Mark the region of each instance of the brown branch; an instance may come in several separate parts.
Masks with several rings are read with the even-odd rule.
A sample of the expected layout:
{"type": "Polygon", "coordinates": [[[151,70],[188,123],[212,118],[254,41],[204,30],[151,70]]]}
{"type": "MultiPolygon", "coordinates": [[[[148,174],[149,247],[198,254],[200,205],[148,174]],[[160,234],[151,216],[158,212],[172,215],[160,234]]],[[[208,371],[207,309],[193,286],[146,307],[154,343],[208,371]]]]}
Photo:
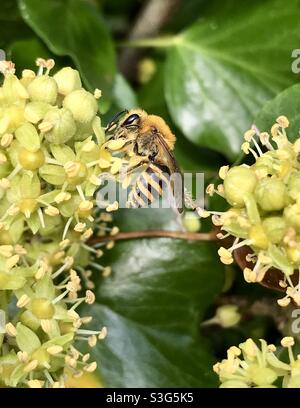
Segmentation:
{"type": "Polygon", "coordinates": [[[164,237],[176,239],[196,241],[212,241],[217,240],[215,230],[207,233],[194,233],[183,231],[178,231],[156,230],[140,230],[142,231],[121,232],[113,236],[107,236],[93,237],[90,241],[91,244],[97,244],[95,243],[114,241],[134,239],[149,238],[153,238],[164,237]]]}
{"type": "MultiPolygon", "coordinates": [[[[138,15],[128,37],[128,40],[133,40],[152,37],[158,34],[161,29],[174,13],[176,10],[181,0],[148,0],[145,5],[138,14],[138,15]]],[[[120,69],[127,78],[131,80],[136,80],[136,68],[139,60],[143,54],[143,50],[135,48],[124,48],[120,56],[119,65],[120,69]]]]}

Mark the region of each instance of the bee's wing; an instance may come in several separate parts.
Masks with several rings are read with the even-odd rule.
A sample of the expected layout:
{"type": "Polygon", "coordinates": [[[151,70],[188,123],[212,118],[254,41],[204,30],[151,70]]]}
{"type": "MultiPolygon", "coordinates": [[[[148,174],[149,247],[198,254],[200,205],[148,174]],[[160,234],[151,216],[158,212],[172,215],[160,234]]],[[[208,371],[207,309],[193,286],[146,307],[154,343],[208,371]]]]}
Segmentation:
{"type": "Polygon", "coordinates": [[[161,135],[157,133],[159,149],[160,149],[160,160],[152,162],[157,165],[164,165],[170,170],[171,182],[170,182],[175,203],[175,205],[180,214],[183,210],[184,193],[183,178],[182,173],[176,160],[174,155],[161,135]]]}

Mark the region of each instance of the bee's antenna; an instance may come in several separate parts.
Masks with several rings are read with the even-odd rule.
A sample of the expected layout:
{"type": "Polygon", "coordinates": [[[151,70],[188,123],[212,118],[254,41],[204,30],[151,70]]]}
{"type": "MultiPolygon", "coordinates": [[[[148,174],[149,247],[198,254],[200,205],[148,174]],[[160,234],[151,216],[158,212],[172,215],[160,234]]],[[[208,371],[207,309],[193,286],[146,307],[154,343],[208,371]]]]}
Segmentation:
{"type": "Polygon", "coordinates": [[[115,125],[117,121],[120,117],[121,116],[124,114],[130,112],[126,109],[122,111],[117,113],[110,121],[106,127],[105,129],[105,133],[107,133],[113,126],[114,125],[115,125]]]}

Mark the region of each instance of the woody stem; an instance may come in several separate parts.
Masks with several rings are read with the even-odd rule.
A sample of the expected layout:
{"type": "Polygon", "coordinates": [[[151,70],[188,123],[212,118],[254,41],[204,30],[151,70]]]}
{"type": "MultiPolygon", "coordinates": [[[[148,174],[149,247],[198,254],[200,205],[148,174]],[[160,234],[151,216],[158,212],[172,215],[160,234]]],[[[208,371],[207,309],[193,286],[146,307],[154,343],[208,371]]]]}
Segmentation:
{"type": "Polygon", "coordinates": [[[217,239],[215,231],[211,231],[207,233],[195,233],[183,231],[178,231],[156,230],[140,230],[142,231],[121,232],[113,236],[94,237],[89,241],[91,245],[101,242],[115,241],[124,240],[144,238],[154,238],[163,237],[177,239],[195,241],[213,241],[217,239]]]}

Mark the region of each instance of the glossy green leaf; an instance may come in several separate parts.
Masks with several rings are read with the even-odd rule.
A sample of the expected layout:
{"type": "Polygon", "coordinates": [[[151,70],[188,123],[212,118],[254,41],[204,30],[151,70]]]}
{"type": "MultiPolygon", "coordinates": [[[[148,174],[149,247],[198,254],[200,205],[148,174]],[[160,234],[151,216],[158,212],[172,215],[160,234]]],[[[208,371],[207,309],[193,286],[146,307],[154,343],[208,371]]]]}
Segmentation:
{"type": "Polygon", "coordinates": [[[29,27],[25,24],[20,15],[16,0],[2,0],[0,10],[0,47],[6,51],[8,51],[8,48],[11,42],[20,39],[24,39],[31,35],[32,33],[29,27]]]}
{"type": "Polygon", "coordinates": [[[300,85],[295,85],[288,88],[279,94],[273,99],[265,104],[262,110],[257,116],[255,120],[256,125],[260,131],[270,131],[270,129],[275,122],[277,117],[281,115],[285,115],[289,120],[290,124],[287,130],[287,134],[290,140],[293,141],[299,138],[300,120],[300,85]]]}
{"type": "Polygon", "coordinates": [[[112,104],[109,110],[106,114],[102,116],[102,123],[107,124],[117,113],[126,109],[130,109],[135,108],[139,106],[135,92],[131,86],[121,73],[117,73],[115,79],[113,90],[112,104]]]}
{"type": "Polygon", "coordinates": [[[223,1],[221,8],[218,0],[206,2],[201,9],[201,19],[173,40],[168,55],[165,76],[165,94],[169,109],[174,121],[186,136],[195,143],[215,149],[225,154],[230,160],[234,160],[238,154],[243,133],[252,123],[254,118],[265,102],[281,90],[295,82],[299,78],[292,72],[291,65],[293,61],[291,57],[292,50],[299,47],[300,39],[299,25],[300,11],[298,0],[264,0],[257,0],[249,2],[230,0],[223,1]]]}
{"type": "Polygon", "coordinates": [[[138,92],[138,98],[142,107],[148,112],[152,114],[156,114],[164,118],[176,135],[177,139],[175,147],[175,156],[180,166],[183,171],[194,171],[201,172],[205,171],[207,176],[211,172],[217,172],[222,163],[220,155],[214,151],[209,149],[203,148],[195,144],[186,138],[178,128],[174,124],[168,110],[162,90],[164,86],[164,75],[165,67],[162,62],[157,63],[156,71],[151,80],[140,88],[138,92]]]}
{"type": "Polygon", "coordinates": [[[113,92],[114,104],[120,109],[130,109],[138,107],[138,102],[134,91],[131,87],[130,85],[124,77],[124,76],[119,73],[115,76],[115,80],[113,92]]]}
{"type": "Polygon", "coordinates": [[[93,91],[96,88],[102,89],[103,95],[100,107],[102,111],[106,110],[112,95],[112,90],[115,73],[115,56],[112,41],[103,20],[98,12],[92,5],[85,1],[81,0],[52,0],[48,2],[37,0],[19,0],[20,9],[23,17],[28,24],[47,45],[52,52],[59,55],[66,55],[70,56],[79,70],[88,88],[93,91]]]}
{"type": "Polygon", "coordinates": [[[150,113],[159,115],[163,117],[166,121],[170,122],[171,120],[164,96],[162,90],[164,86],[164,79],[165,63],[158,61],[152,61],[155,63],[156,69],[151,79],[146,83],[141,86],[138,90],[138,97],[140,104],[146,111],[150,113]]]}
{"type": "MultiPolygon", "coordinates": [[[[155,238],[118,242],[102,262],[111,265],[113,270],[112,275],[105,279],[96,277],[96,304],[86,309],[86,313],[94,317],[93,326],[100,327],[104,324],[108,329],[108,337],[91,351],[98,364],[104,384],[110,387],[199,387],[216,386],[217,380],[212,370],[213,357],[209,350],[208,341],[199,334],[199,324],[207,307],[220,292],[223,281],[223,269],[219,261],[214,244],[205,242],[192,242],[163,238],[155,238]]],[[[118,217],[121,230],[157,228],[173,229],[178,227],[170,210],[123,210],[118,217]]]]}
{"type": "Polygon", "coordinates": [[[31,69],[35,71],[38,69],[35,62],[38,57],[46,58],[51,58],[53,57],[48,50],[41,41],[37,38],[32,38],[25,40],[19,40],[12,43],[9,49],[9,54],[10,58],[15,64],[18,74],[20,74],[23,69],[31,69]]]}

